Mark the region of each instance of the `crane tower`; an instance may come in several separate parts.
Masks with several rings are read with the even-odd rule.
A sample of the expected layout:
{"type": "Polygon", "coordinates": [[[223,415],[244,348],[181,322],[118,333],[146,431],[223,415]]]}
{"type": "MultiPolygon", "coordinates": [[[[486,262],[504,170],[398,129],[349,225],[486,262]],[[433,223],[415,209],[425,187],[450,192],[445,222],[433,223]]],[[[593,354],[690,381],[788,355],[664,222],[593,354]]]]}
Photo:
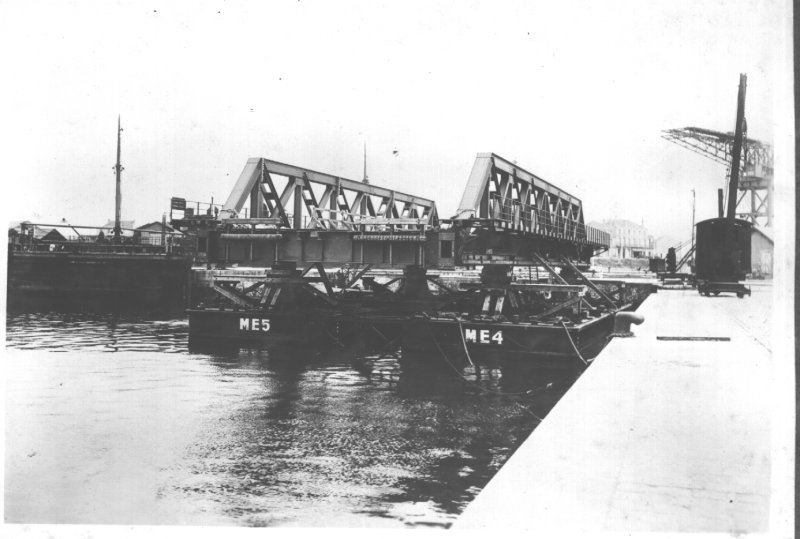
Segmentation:
{"type": "MultiPolygon", "coordinates": [[[[744,137],[741,159],[736,206],[736,216],[759,226],[768,227],[772,225],[773,217],[773,208],[772,204],[774,167],[772,146],[763,142],[744,137]]],[[[697,127],[687,127],[666,130],[661,133],[663,138],[727,166],[726,190],[730,180],[730,168],[734,142],[734,133],[724,133],[697,127]]]]}

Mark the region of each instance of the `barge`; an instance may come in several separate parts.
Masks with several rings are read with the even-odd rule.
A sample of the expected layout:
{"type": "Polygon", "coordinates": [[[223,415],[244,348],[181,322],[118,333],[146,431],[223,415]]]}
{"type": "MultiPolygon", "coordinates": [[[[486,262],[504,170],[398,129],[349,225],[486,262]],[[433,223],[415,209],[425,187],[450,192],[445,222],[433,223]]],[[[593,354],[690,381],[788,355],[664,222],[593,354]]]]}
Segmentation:
{"type": "Polygon", "coordinates": [[[7,269],[7,310],[12,311],[31,311],[56,309],[62,311],[112,311],[177,310],[185,308],[192,257],[179,242],[182,234],[167,230],[166,218],[162,218],[160,234],[143,238],[141,230],[131,230],[121,227],[121,124],[118,117],[117,135],[115,216],[114,227],[109,231],[102,227],[80,226],[63,223],[55,225],[24,222],[9,231],[7,269]],[[76,237],[66,238],[58,229],[67,230],[76,237]],[[52,230],[41,236],[36,234],[47,228],[52,230]]]}
{"type": "Polygon", "coordinates": [[[81,252],[81,244],[64,242],[57,245],[64,250],[53,251],[19,250],[9,249],[7,279],[7,308],[12,311],[46,308],[81,311],[106,310],[144,310],[165,308],[180,309],[184,307],[191,262],[191,257],[173,253],[154,252],[143,248],[138,253],[131,247],[117,251],[81,252]]]}
{"type": "MultiPolygon", "coordinates": [[[[586,363],[599,353],[613,334],[617,313],[634,309],[637,305],[614,300],[594,285],[541,283],[525,284],[511,282],[508,266],[485,266],[479,283],[462,283],[461,289],[443,288],[436,293],[423,283],[429,280],[419,267],[407,268],[395,291],[367,276],[361,276],[362,289],[334,290],[321,264],[317,265],[317,277],[296,269],[292,263],[286,263],[266,272],[263,280],[247,283],[220,278],[211,285],[217,299],[202,303],[188,310],[190,337],[193,341],[237,343],[246,346],[261,343],[290,343],[296,345],[319,345],[343,348],[358,347],[374,350],[396,348],[406,356],[440,354],[447,360],[490,361],[497,358],[530,359],[553,365],[573,366],[577,362],[586,363]]],[[[639,304],[651,288],[648,284],[635,295],[639,304]]],[[[631,297],[631,286],[625,296],[616,282],[620,298],[631,297]]]]}

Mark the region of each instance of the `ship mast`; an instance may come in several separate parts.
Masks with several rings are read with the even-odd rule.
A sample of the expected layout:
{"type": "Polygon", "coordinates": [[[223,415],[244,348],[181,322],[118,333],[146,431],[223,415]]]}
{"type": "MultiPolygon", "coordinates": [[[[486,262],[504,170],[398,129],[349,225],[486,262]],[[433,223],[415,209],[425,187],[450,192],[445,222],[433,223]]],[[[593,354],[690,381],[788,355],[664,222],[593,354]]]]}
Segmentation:
{"type": "Polygon", "coordinates": [[[363,180],[362,180],[364,184],[369,184],[369,181],[367,173],[367,156],[366,143],[364,143],[364,165],[363,180]]]}
{"type": "Polygon", "coordinates": [[[115,170],[116,178],[115,214],[115,222],[113,234],[115,242],[119,242],[121,235],[121,173],[123,169],[121,162],[121,134],[122,130],[120,117],[118,115],[118,134],[115,170]]]}

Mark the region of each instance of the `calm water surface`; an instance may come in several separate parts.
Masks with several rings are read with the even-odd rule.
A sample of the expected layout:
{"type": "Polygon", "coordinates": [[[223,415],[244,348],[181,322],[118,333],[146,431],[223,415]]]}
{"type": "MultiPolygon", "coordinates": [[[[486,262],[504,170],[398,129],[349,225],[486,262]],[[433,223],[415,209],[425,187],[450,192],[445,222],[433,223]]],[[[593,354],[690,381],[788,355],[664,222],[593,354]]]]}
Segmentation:
{"type": "Polygon", "coordinates": [[[448,527],[521,443],[574,380],[574,374],[536,370],[522,363],[495,364],[479,370],[449,362],[440,356],[402,359],[398,352],[368,357],[331,349],[216,349],[188,344],[188,325],[184,319],[153,320],[138,316],[45,314],[7,315],[5,513],[8,523],[154,524],[216,524],[246,526],[315,526],[448,527]]]}

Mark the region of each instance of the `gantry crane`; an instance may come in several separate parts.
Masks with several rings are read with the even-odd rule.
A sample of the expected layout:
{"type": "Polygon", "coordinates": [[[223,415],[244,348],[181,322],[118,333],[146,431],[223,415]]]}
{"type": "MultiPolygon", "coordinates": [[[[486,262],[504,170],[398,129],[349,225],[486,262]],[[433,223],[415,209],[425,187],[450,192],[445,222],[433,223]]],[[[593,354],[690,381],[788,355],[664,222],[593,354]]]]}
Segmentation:
{"type": "MultiPolygon", "coordinates": [[[[746,120],[744,126],[744,135],[740,167],[741,172],[738,183],[738,195],[736,201],[736,217],[746,220],[755,225],[766,227],[771,226],[773,219],[773,208],[772,204],[774,171],[773,150],[771,145],[757,140],[746,138],[746,120]]],[[[725,133],[697,127],[686,127],[662,131],[662,137],[681,146],[728,166],[726,185],[726,192],[730,184],[731,160],[734,143],[734,133],[725,133]]]]}

